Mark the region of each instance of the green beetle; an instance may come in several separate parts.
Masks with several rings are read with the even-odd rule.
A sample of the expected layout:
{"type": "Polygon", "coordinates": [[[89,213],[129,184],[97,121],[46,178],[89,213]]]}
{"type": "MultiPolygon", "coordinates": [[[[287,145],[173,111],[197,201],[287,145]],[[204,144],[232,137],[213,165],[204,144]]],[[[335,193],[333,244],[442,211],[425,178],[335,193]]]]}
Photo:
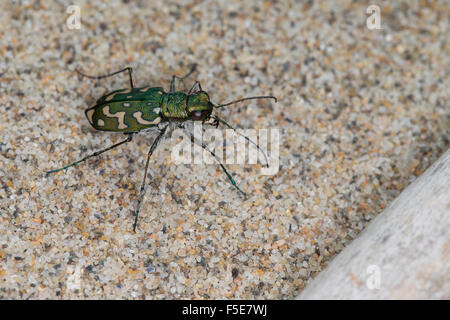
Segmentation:
{"type": "Polygon", "coordinates": [[[136,132],[156,126],[162,122],[173,121],[184,121],[188,120],[203,121],[211,116],[214,106],[210,101],[208,94],[204,90],[189,94],[182,92],[175,92],[165,93],[162,87],[144,87],[142,88],[137,88],[117,90],[101,97],[94,106],[85,111],[86,116],[92,126],[97,130],[130,133],[136,132]]]}
{"type": "MultiPolygon", "coordinates": [[[[89,108],[85,112],[88,121],[95,129],[103,131],[122,132],[128,135],[126,139],[109,147],[91,154],[80,160],[58,169],[47,171],[48,174],[64,170],[117,147],[132,140],[133,135],[144,130],[156,127],[159,132],[148,152],[143,179],[138,200],[133,228],[134,232],[136,229],[140,206],[144,195],[146,177],[150,158],[167,129],[169,122],[184,122],[189,120],[200,121],[217,127],[220,123],[234,130],[234,128],[216,115],[212,115],[213,109],[226,106],[250,99],[264,99],[268,98],[278,100],[273,96],[259,96],[243,98],[224,104],[215,105],[211,102],[208,93],[202,90],[200,83],[197,80],[187,93],[175,90],[175,83],[176,79],[182,80],[194,72],[196,65],[193,65],[191,71],[183,77],[172,76],[169,92],[165,92],[162,87],[135,87],[131,66],[113,73],[101,76],[90,76],[76,70],[82,76],[93,79],[101,79],[128,71],[130,84],[130,88],[112,91],[104,95],[96,101],[95,105],[89,108]]],[[[246,197],[245,193],[236,185],[235,181],[215,154],[203,144],[199,144],[216,159],[232,184],[238,191],[246,197]]],[[[198,144],[193,135],[191,133],[191,141],[198,144]]],[[[259,146],[248,138],[243,136],[250,142],[256,145],[261,152],[259,146]]],[[[267,156],[263,153],[265,157],[267,162],[267,156]]]]}

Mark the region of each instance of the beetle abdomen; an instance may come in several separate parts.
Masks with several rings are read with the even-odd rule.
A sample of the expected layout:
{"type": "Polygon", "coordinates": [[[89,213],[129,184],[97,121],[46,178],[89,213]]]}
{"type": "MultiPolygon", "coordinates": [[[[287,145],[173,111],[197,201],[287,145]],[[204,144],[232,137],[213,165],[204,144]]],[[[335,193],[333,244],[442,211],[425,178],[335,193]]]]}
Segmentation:
{"type": "Polygon", "coordinates": [[[87,117],[90,123],[95,129],[105,131],[128,132],[134,132],[155,126],[160,123],[162,119],[161,114],[161,100],[164,93],[163,89],[158,87],[153,88],[148,87],[144,88],[138,88],[117,90],[109,93],[101,97],[94,106],[85,111],[87,117]]]}

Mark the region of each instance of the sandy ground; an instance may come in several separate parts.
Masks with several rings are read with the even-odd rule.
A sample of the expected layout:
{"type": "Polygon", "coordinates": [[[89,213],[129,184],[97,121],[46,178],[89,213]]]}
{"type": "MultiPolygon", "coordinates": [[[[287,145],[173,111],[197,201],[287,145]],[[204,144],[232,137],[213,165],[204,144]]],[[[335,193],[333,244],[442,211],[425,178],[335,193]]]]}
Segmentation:
{"type": "Polygon", "coordinates": [[[81,10],[80,29],[69,29],[67,24],[69,1],[2,1],[0,12],[0,251],[0,297],[29,299],[72,298],[178,299],[249,298],[291,299],[299,294],[306,284],[412,181],[449,148],[449,1],[331,1],[327,2],[261,1],[223,1],[98,1],[76,1],[81,10]],[[279,170],[275,175],[260,175],[261,165],[229,165],[240,187],[248,193],[247,201],[232,187],[217,164],[175,165],[170,156],[178,140],[165,138],[152,157],[138,231],[132,233],[132,223],[147,152],[155,136],[148,132],[137,136],[132,142],[63,172],[45,176],[44,171],[58,168],[123,139],[123,134],[99,132],[90,127],[83,111],[106,92],[129,86],[126,75],[96,81],[76,76],[74,68],[99,75],[132,65],[138,86],[163,86],[167,91],[172,74],[184,75],[192,63],[199,64],[196,74],[184,82],[187,88],[197,79],[215,102],[226,102],[243,96],[273,94],[279,101],[251,101],[218,110],[223,119],[241,128],[280,129],[279,170]],[[381,29],[369,30],[366,25],[368,4],[378,4],[381,9],[381,29]]]}

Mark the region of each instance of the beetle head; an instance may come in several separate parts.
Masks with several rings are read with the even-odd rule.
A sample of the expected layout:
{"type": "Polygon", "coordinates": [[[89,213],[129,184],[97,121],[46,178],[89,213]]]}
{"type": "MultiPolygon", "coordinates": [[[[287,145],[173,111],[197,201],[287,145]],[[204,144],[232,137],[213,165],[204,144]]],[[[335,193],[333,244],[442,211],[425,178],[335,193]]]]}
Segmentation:
{"type": "Polygon", "coordinates": [[[186,110],[188,115],[191,120],[198,121],[206,121],[210,118],[214,105],[210,101],[208,94],[204,91],[199,91],[189,95],[187,101],[186,106],[186,110]]]}

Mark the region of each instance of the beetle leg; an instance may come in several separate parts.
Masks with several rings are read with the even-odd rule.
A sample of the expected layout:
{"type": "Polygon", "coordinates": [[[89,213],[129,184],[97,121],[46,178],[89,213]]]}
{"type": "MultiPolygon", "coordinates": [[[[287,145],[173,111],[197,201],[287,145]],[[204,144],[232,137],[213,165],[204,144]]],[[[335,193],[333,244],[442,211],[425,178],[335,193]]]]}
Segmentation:
{"type": "Polygon", "coordinates": [[[215,123],[211,125],[215,125],[216,127],[217,128],[219,124],[220,123],[233,130],[234,132],[243,137],[250,143],[251,143],[256,146],[256,148],[263,154],[266,164],[264,165],[268,168],[269,168],[269,164],[268,159],[266,153],[262,150],[258,144],[245,135],[238,131],[232,126],[222,119],[217,116],[213,116],[215,123]]]}
{"type": "Polygon", "coordinates": [[[98,76],[91,76],[83,73],[77,69],[75,69],[76,72],[82,76],[92,79],[101,79],[113,76],[114,75],[127,71],[128,71],[129,75],[129,79],[131,88],[134,88],[135,86],[133,76],[133,69],[130,67],[128,67],[123,69],[106,75],[98,76]]]}
{"type": "Polygon", "coordinates": [[[144,174],[143,180],[141,185],[140,192],[138,200],[136,212],[135,219],[133,226],[133,231],[135,232],[136,230],[139,212],[141,203],[145,193],[145,184],[150,158],[155,150],[164,134],[165,133],[168,126],[164,127],[166,128],[161,129],[159,134],[155,139],[148,152],[147,157],[144,174]]]}
{"type": "Polygon", "coordinates": [[[73,166],[75,166],[93,157],[99,156],[101,154],[117,147],[132,140],[132,134],[129,134],[126,140],[124,140],[120,142],[102,150],[94,152],[93,154],[87,156],[82,159],[72,163],[62,168],[48,171],[46,171],[46,175],[47,174],[58,172],[69,168],[73,166]]]}
{"type": "Polygon", "coordinates": [[[191,69],[185,76],[181,77],[174,75],[173,74],[172,79],[170,84],[170,88],[169,92],[175,92],[176,88],[176,79],[178,79],[182,81],[186,78],[188,77],[196,70],[197,64],[193,63],[195,64],[192,64],[191,69]]]}
{"type": "Polygon", "coordinates": [[[202,89],[199,81],[195,81],[194,85],[192,86],[188,92],[188,95],[192,94],[196,88],[197,86],[197,91],[195,92],[199,91],[203,91],[202,89]]]}
{"type": "Polygon", "coordinates": [[[241,190],[237,185],[235,181],[231,175],[229,174],[227,170],[223,164],[213,151],[209,150],[205,144],[197,142],[194,137],[194,135],[190,133],[191,141],[192,142],[200,146],[205,150],[209,152],[215,159],[219,164],[231,183],[244,197],[246,200],[247,196],[246,193],[241,190]]]}

